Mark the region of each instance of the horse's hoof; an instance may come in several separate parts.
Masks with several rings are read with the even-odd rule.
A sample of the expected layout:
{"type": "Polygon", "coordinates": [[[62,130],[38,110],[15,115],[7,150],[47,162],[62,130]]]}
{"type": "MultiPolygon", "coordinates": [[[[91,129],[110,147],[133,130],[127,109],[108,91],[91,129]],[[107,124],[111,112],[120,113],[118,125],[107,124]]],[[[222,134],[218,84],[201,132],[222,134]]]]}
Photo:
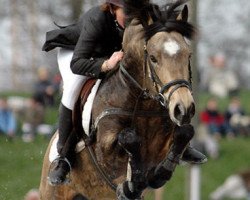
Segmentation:
{"type": "Polygon", "coordinates": [[[187,162],[191,164],[202,164],[206,162],[207,162],[207,157],[203,154],[195,149],[189,146],[188,146],[184,152],[182,156],[181,161],[187,162]]]}

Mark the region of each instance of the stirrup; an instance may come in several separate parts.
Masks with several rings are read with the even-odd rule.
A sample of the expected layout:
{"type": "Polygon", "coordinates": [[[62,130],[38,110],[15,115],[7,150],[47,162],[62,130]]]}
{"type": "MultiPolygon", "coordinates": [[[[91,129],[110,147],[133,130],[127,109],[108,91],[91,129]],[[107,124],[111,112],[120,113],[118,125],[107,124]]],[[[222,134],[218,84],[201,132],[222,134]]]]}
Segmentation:
{"type": "MultiPolygon", "coordinates": [[[[65,157],[58,156],[58,157],[53,160],[50,165],[48,173],[49,175],[53,166],[56,167],[58,165],[59,161],[63,161],[66,162],[70,169],[68,173],[65,178],[65,180],[59,185],[65,185],[70,183],[71,182],[70,178],[70,174],[72,169],[72,167],[68,159],[65,157]]],[[[57,184],[52,183],[49,176],[48,175],[47,179],[50,185],[55,186],[57,186],[57,184]]]]}

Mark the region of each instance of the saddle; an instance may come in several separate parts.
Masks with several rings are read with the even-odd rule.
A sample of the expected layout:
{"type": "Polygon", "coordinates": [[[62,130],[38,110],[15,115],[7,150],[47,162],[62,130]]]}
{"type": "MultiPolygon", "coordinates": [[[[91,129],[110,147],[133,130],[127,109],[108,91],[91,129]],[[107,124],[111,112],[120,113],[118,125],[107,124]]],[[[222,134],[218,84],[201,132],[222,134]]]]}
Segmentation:
{"type": "Polygon", "coordinates": [[[83,86],[81,90],[80,97],[81,100],[80,105],[83,112],[83,110],[84,106],[87,100],[89,95],[91,92],[91,91],[97,80],[98,79],[94,79],[90,78],[92,79],[88,79],[83,86]]]}

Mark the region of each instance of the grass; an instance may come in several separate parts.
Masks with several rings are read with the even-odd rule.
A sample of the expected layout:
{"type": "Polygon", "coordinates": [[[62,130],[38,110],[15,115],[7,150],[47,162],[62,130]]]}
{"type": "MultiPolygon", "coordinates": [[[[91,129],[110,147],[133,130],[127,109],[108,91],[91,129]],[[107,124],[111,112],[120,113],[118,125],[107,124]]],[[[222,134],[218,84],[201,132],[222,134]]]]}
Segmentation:
{"type": "MultiPolygon", "coordinates": [[[[0,200],[22,200],[27,191],[32,188],[38,188],[39,184],[43,157],[48,141],[48,140],[39,136],[33,143],[25,143],[20,139],[18,138],[12,141],[8,141],[5,137],[0,137],[0,161],[1,165],[0,172],[0,200]]],[[[225,180],[225,178],[231,174],[248,168],[250,164],[249,156],[250,148],[249,144],[250,138],[236,138],[238,139],[227,141],[229,140],[224,139],[220,142],[221,148],[221,156],[216,160],[211,159],[205,164],[201,166],[202,181],[201,182],[201,200],[207,200],[210,193],[225,180]]],[[[165,185],[164,199],[179,200],[184,200],[187,193],[188,183],[188,177],[189,165],[185,166],[178,166],[170,182],[165,185]]],[[[149,200],[153,200],[153,193],[149,192],[146,199],[149,200]]]]}
{"type": "Polygon", "coordinates": [[[40,137],[37,137],[34,143],[24,143],[19,137],[11,141],[6,139],[3,135],[0,138],[0,161],[1,165],[0,170],[0,200],[22,200],[26,192],[32,188],[38,188],[42,164],[43,157],[48,140],[40,137]]]}

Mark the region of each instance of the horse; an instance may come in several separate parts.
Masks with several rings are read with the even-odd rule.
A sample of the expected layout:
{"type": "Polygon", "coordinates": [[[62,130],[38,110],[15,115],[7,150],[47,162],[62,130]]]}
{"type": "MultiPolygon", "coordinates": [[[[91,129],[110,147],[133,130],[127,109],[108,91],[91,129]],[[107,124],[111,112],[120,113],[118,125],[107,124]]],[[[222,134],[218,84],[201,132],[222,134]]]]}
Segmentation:
{"type": "Polygon", "coordinates": [[[124,56],[117,69],[110,73],[102,81],[95,96],[91,114],[91,131],[89,135],[84,134],[81,126],[80,97],[75,109],[75,133],[83,135],[85,147],[82,151],[76,154],[76,160],[70,175],[70,181],[67,185],[57,186],[52,186],[48,183],[47,178],[50,167],[49,154],[57,134],[52,137],[44,157],[40,188],[41,200],[54,199],[58,200],[67,199],[72,199],[75,194],[80,193],[90,200],[102,200],[117,199],[121,200],[142,199],[145,191],[149,188],[157,189],[170,180],[175,169],[185,149],[194,135],[194,131],[190,121],[195,113],[195,103],[192,93],[190,60],[191,54],[191,47],[189,41],[195,33],[195,28],[188,21],[188,8],[185,1],[180,0],[161,8],[147,0],[124,0],[124,7],[129,23],[125,30],[123,38],[123,46],[124,56]]]}

